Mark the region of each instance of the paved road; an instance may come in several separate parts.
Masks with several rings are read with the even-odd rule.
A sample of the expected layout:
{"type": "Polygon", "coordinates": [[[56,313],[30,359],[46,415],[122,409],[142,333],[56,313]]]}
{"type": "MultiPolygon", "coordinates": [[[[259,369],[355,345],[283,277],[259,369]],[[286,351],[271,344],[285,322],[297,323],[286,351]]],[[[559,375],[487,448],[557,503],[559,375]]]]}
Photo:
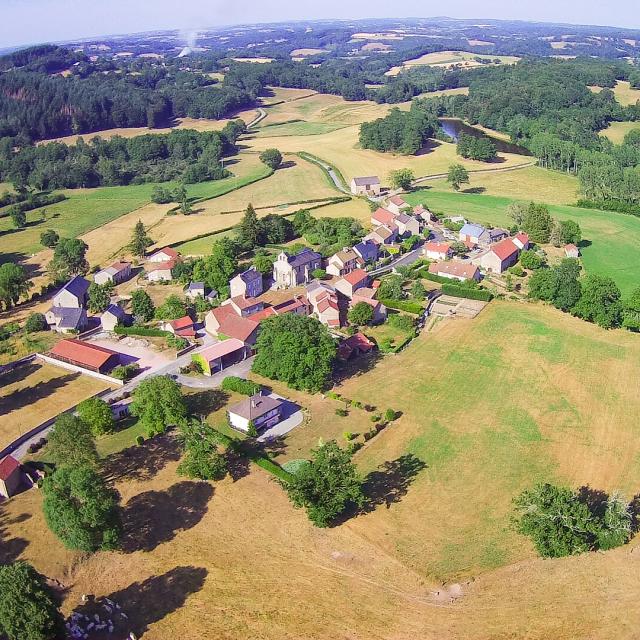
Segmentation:
{"type": "Polygon", "coordinates": [[[391,271],[396,267],[401,266],[408,266],[420,259],[422,247],[420,247],[401,256],[387,265],[368,272],[370,276],[375,277],[382,275],[391,271]]]}
{"type": "Polygon", "coordinates": [[[262,107],[258,108],[258,114],[254,120],[247,124],[246,127],[248,129],[255,126],[265,118],[267,117],[267,113],[262,107]]]}

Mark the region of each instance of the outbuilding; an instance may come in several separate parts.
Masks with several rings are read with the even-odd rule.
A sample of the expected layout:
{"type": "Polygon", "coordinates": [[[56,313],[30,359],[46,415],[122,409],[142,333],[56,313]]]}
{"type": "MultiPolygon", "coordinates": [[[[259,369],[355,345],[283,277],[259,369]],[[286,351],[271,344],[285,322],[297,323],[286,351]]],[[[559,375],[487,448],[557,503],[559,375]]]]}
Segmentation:
{"type": "Polygon", "coordinates": [[[17,493],[22,479],[22,473],[20,464],[13,456],[9,455],[0,461],[0,497],[9,498],[17,493]]]}

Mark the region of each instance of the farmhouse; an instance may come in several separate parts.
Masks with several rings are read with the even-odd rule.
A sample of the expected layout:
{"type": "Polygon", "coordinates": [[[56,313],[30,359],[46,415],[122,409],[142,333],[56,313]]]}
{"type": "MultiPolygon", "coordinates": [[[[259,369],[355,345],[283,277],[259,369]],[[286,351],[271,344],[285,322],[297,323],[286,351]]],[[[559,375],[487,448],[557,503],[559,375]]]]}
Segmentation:
{"type": "Polygon", "coordinates": [[[256,297],[263,293],[263,278],[261,273],[252,265],[250,268],[234,277],[230,281],[230,295],[233,297],[239,296],[248,297],[256,297]]]}
{"type": "Polygon", "coordinates": [[[164,323],[162,329],[171,333],[174,335],[185,338],[194,338],[196,334],[194,323],[190,316],[186,316],[164,323]]]}
{"type": "Polygon", "coordinates": [[[495,273],[501,273],[508,268],[512,266],[517,262],[519,254],[519,249],[509,237],[493,245],[489,251],[480,258],[480,263],[481,267],[488,271],[495,273]]]}
{"type": "Polygon", "coordinates": [[[131,263],[127,262],[115,262],[108,267],[97,272],[94,276],[94,282],[99,285],[103,285],[108,283],[119,284],[131,277],[131,263]]]}
{"type": "Polygon", "coordinates": [[[22,473],[20,464],[15,458],[10,455],[8,455],[0,461],[0,497],[9,498],[17,493],[22,479],[22,473]]]}
{"type": "Polygon", "coordinates": [[[258,393],[235,404],[230,407],[227,412],[229,422],[232,427],[247,433],[252,425],[257,431],[263,430],[278,424],[282,418],[283,401],[277,398],[258,393]]]}
{"type": "Polygon", "coordinates": [[[46,312],[45,316],[47,323],[51,329],[60,333],[80,332],[86,329],[88,325],[88,320],[86,312],[84,308],[70,307],[52,307],[46,312]]]}
{"type": "Polygon", "coordinates": [[[231,306],[236,314],[240,316],[247,317],[262,310],[264,307],[264,302],[260,300],[248,299],[242,296],[235,296],[224,301],[221,306],[231,306]]]}
{"type": "Polygon", "coordinates": [[[101,316],[101,325],[104,330],[109,331],[113,331],[118,324],[123,325],[127,322],[128,316],[122,307],[116,304],[111,304],[101,316]]]}
{"type": "Polygon", "coordinates": [[[85,307],[87,303],[89,282],[81,276],[75,276],[64,285],[53,298],[52,307],[71,308],[80,308],[85,307]]]}
{"type": "Polygon", "coordinates": [[[470,280],[479,281],[481,276],[478,267],[470,262],[465,262],[457,260],[437,263],[431,263],[429,266],[429,273],[442,277],[461,281],[470,280]]]}
{"type": "Polygon", "coordinates": [[[397,195],[389,197],[386,204],[386,208],[394,214],[399,215],[411,206],[401,197],[397,195]]]}
{"type": "Polygon", "coordinates": [[[396,216],[394,221],[397,227],[400,236],[405,236],[418,235],[420,232],[420,224],[417,218],[408,215],[404,213],[401,213],[396,216]]]}
{"type": "Polygon", "coordinates": [[[244,360],[252,355],[252,349],[241,340],[234,338],[228,338],[192,354],[192,361],[197,362],[201,367],[204,374],[210,376],[244,360]]]}
{"type": "Polygon", "coordinates": [[[578,247],[574,244],[567,244],[564,248],[565,256],[569,258],[579,258],[580,254],[578,247]]]}
{"type": "Polygon", "coordinates": [[[520,232],[512,238],[513,243],[521,250],[527,250],[530,245],[529,237],[525,232],[520,232]]]}
{"type": "Polygon", "coordinates": [[[335,289],[348,298],[352,298],[356,290],[362,287],[366,287],[369,281],[369,276],[363,269],[357,269],[356,270],[346,275],[335,283],[335,289]]]}
{"type": "Polygon", "coordinates": [[[391,245],[397,240],[398,232],[398,228],[394,223],[389,225],[381,225],[377,227],[364,238],[364,240],[371,240],[379,245],[391,245]]]}
{"type": "Polygon", "coordinates": [[[174,249],[169,247],[165,247],[155,252],[148,258],[148,262],[152,262],[157,263],[167,262],[172,260],[176,261],[180,259],[180,253],[174,249]]]}
{"type": "Polygon", "coordinates": [[[308,248],[305,248],[294,256],[290,256],[283,252],[279,254],[273,266],[273,270],[274,288],[280,289],[298,286],[305,284],[312,279],[311,273],[315,270],[321,267],[322,259],[321,255],[308,248]]]}
{"type": "Polygon", "coordinates": [[[364,240],[353,246],[353,250],[358,256],[362,264],[374,263],[377,261],[379,252],[378,244],[372,240],[364,240]]]}
{"type": "Polygon", "coordinates": [[[81,368],[100,373],[106,374],[120,364],[120,354],[104,347],[75,339],[64,339],[56,344],[48,354],[52,358],[75,366],[81,368]]]}
{"type": "Polygon", "coordinates": [[[395,214],[388,210],[384,208],[380,207],[376,211],[372,213],[370,220],[372,225],[377,226],[384,225],[388,226],[394,224],[395,220],[395,214]]]}
{"type": "Polygon", "coordinates": [[[426,257],[431,260],[445,260],[452,256],[451,244],[444,242],[429,241],[424,245],[423,252],[426,257]]]}
{"type": "Polygon", "coordinates": [[[358,254],[353,249],[343,248],[342,250],[336,253],[329,258],[326,270],[327,273],[334,276],[342,276],[352,271],[358,267],[358,254]]]}
{"type": "Polygon", "coordinates": [[[147,273],[147,279],[152,282],[167,281],[172,281],[172,270],[178,262],[174,259],[171,259],[163,262],[156,261],[147,263],[148,264],[144,266],[147,273]]]}
{"type": "Polygon", "coordinates": [[[355,177],[351,180],[350,187],[351,193],[355,195],[362,195],[366,196],[371,195],[378,196],[381,190],[380,179],[376,176],[370,176],[368,177],[355,177]]]}

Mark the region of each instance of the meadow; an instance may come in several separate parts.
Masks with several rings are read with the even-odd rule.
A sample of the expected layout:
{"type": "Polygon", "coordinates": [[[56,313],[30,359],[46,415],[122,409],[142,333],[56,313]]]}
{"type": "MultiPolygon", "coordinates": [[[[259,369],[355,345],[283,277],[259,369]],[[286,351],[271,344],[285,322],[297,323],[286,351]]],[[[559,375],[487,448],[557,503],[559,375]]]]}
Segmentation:
{"type": "Polygon", "coordinates": [[[499,60],[499,64],[514,64],[521,58],[514,56],[498,56],[479,54],[461,51],[443,51],[425,54],[417,58],[404,61],[402,65],[393,67],[384,75],[392,76],[396,76],[404,69],[420,66],[448,67],[459,66],[467,68],[476,67],[482,65],[475,59],[480,58],[493,64],[495,60],[499,60]]]}
{"type": "Polygon", "coordinates": [[[610,140],[615,144],[622,144],[625,136],[632,130],[640,130],[640,123],[636,121],[624,121],[620,122],[611,122],[608,127],[600,131],[599,135],[607,137],[610,140]]]}
{"type": "MultiPolygon", "coordinates": [[[[339,526],[322,530],[313,528],[302,511],[293,509],[280,487],[261,468],[235,465],[233,477],[212,485],[176,477],[178,452],[171,438],[157,438],[109,456],[105,470],[123,497],[126,551],[85,556],[65,550],[43,524],[40,493],[34,490],[0,506],[4,560],[20,555],[66,585],[65,611],[72,611],[82,593],[109,596],[124,605],[136,634],[163,640],[179,636],[274,639],[352,637],[380,639],[525,637],[533,639],[607,638],[615,624],[617,638],[633,638],[640,610],[635,593],[640,562],[636,543],[608,552],[554,560],[537,559],[530,543],[511,527],[512,497],[536,481],[547,480],[635,495],[640,485],[640,442],[636,417],[640,408],[640,348],[635,337],[623,331],[605,331],[544,306],[494,301],[475,319],[440,323],[435,331],[418,337],[405,351],[344,382],[337,390],[346,396],[403,413],[354,457],[379,506],[339,526]],[[451,603],[446,595],[453,580],[459,585],[458,599],[451,603]]],[[[347,418],[335,417],[336,400],[287,391],[287,395],[307,408],[307,422],[285,439],[279,458],[302,457],[320,438],[339,437],[344,430],[360,431],[369,423],[366,412],[351,412],[347,418]]],[[[222,417],[222,397],[203,390],[192,395],[210,407],[213,425],[222,417]]]]}
{"type": "MultiPolygon", "coordinates": [[[[580,224],[584,241],[581,247],[582,262],[586,271],[609,276],[613,278],[626,296],[638,286],[638,271],[640,264],[637,248],[640,241],[640,221],[637,217],[611,212],[579,208],[574,206],[551,204],[549,207],[551,215],[559,219],[572,219],[580,224]]],[[[412,204],[424,203],[435,211],[453,215],[463,215],[474,222],[499,226],[509,226],[512,222],[507,213],[507,208],[512,202],[536,199],[524,193],[518,197],[509,197],[470,193],[456,193],[449,191],[433,189],[419,190],[405,196],[406,200],[412,204]]]]}

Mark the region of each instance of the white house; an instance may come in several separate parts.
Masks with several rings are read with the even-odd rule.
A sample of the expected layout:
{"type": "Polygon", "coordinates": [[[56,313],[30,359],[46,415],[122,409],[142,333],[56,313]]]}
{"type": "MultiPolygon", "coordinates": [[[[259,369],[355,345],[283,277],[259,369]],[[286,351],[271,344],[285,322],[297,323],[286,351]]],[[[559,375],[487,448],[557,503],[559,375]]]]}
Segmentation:
{"type": "Polygon", "coordinates": [[[340,251],[331,256],[328,260],[326,271],[329,274],[335,276],[342,276],[354,270],[358,267],[358,254],[352,249],[345,247],[340,251]]]}
{"type": "Polygon", "coordinates": [[[474,244],[478,244],[481,242],[481,238],[486,231],[485,227],[481,225],[476,224],[472,223],[465,223],[459,232],[459,240],[462,242],[468,242],[474,244]]]}
{"type": "Polygon", "coordinates": [[[154,252],[147,260],[149,262],[166,262],[172,260],[178,260],[180,257],[180,253],[174,249],[166,247],[161,249],[154,252]]]}
{"type": "Polygon", "coordinates": [[[357,269],[341,277],[334,285],[336,290],[348,298],[351,299],[357,290],[368,285],[369,281],[369,276],[365,270],[357,269]]]}
{"type": "Polygon", "coordinates": [[[478,267],[470,262],[465,262],[457,260],[447,261],[448,262],[432,263],[429,266],[429,273],[442,277],[462,281],[470,280],[479,281],[481,277],[478,267]]]}
{"type": "Polygon", "coordinates": [[[53,298],[52,307],[69,308],[82,308],[87,305],[89,282],[81,276],[75,276],[66,283],[63,288],[59,290],[53,298]]]}
{"type": "Polygon", "coordinates": [[[517,233],[512,239],[513,242],[521,251],[529,249],[530,243],[528,234],[522,232],[517,233]]]}
{"type": "Polygon", "coordinates": [[[400,236],[405,236],[420,235],[420,223],[418,219],[403,213],[401,213],[396,216],[394,221],[397,227],[400,236]]]}
{"type": "Polygon", "coordinates": [[[387,209],[396,215],[398,215],[403,212],[411,206],[399,195],[395,195],[388,198],[386,205],[387,209]]]}
{"type": "Polygon", "coordinates": [[[94,276],[94,282],[99,285],[103,285],[109,283],[118,284],[126,280],[131,277],[131,263],[127,262],[116,262],[107,267],[97,272],[94,276]]]}
{"type": "Polygon", "coordinates": [[[104,330],[109,331],[113,331],[118,324],[125,324],[128,318],[126,312],[118,304],[111,304],[101,316],[101,325],[104,330]]]}
{"type": "Polygon", "coordinates": [[[321,255],[308,248],[305,248],[295,255],[291,256],[282,251],[274,262],[273,269],[274,289],[281,289],[298,286],[308,283],[313,279],[312,272],[321,267],[322,259],[321,255]]]}
{"type": "Polygon", "coordinates": [[[452,256],[451,244],[444,242],[429,241],[424,246],[423,252],[426,257],[431,260],[446,260],[452,256]]]}
{"type": "Polygon", "coordinates": [[[264,430],[273,426],[281,421],[282,417],[283,401],[277,398],[259,393],[230,406],[227,413],[230,425],[235,428],[245,433],[249,431],[251,424],[258,431],[264,430]]]}
{"type": "Polygon", "coordinates": [[[352,194],[357,195],[362,195],[366,196],[371,195],[378,196],[381,190],[380,179],[376,176],[370,176],[368,177],[355,177],[351,180],[350,187],[352,194]]]}
{"type": "Polygon", "coordinates": [[[153,261],[155,262],[149,262],[145,267],[147,274],[147,279],[152,282],[166,281],[170,281],[173,279],[172,274],[172,270],[178,262],[172,259],[164,262],[153,261]]]}

